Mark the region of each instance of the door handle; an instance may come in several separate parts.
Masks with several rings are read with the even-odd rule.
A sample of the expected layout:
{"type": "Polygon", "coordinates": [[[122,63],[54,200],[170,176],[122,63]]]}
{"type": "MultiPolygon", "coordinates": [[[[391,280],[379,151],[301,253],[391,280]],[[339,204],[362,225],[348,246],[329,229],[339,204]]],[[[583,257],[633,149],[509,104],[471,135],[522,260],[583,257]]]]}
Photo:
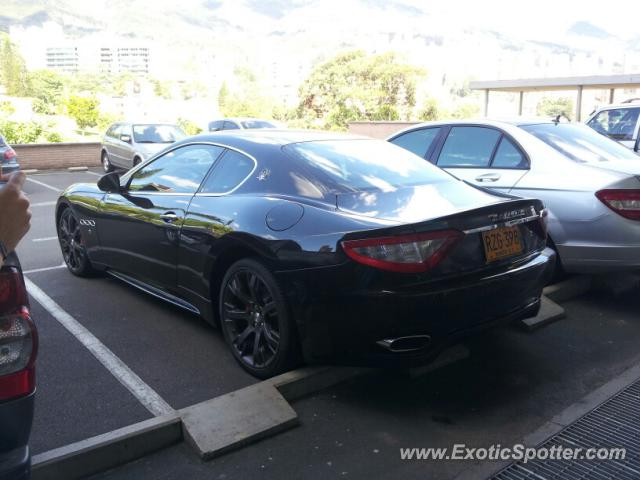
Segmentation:
{"type": "Polygon", "coordinates": [[[475,180],[479,182],[493,182],[498,181],[501,177],[501,175],[496,173],[486,173],[488,174],[479,175],[475,180]]]}
{"type": "Polygon", "coordinates": [[[159,216],[166,223],[171,223],[175,222],[180,219],[179,218],[174,212],[168,212],[159,216]]]}

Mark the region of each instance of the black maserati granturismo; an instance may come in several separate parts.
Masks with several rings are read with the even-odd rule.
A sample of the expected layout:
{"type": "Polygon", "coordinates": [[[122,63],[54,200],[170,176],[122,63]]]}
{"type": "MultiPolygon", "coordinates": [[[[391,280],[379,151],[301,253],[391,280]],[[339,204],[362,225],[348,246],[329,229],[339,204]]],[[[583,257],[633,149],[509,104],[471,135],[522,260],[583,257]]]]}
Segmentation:
{"type": "Polygon", "coordinates": [[[553,272],[554,252],[546,247],[546,213],[540,200],[517,198],[477,188],[457,179],[406,150],[383,141],[332,133],[285,130],[265,130],[215,133],[183,139],[125,173],[112,172],[102,177],[97,184],[75,184],[62,193],[55,212],[61,250],[69,270],[80,277],[103,271],[153,295],[198,314],[219,327],[238,362],[252,374],[263,379],[285,371],[300,361],[414,366],[431,360],[440,350],[463,337],[495,325],[535,315],[539,308],[541,291],[553,272]]]}

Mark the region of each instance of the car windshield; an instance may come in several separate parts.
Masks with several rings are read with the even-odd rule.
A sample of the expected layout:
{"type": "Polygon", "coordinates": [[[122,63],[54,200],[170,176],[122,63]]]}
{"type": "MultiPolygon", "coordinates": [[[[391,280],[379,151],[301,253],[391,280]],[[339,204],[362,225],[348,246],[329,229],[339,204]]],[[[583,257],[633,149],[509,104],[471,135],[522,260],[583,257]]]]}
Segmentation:
{"type": "Polygon", "coordinates": [[[313,178],[335,193],[372,190],[392,191],[402,187],[433,183],[441,181],[451,181],[451,176],[413,153],[387,142],[376,140],[329,140],[297,143],[284,146],[283,150],[298,162],[298,170],[305,172],[306,176],[313,178]]]}
{"type": "Polygon", "coordinates": [[[587,126],[575,124],[550,123],[546,124],[527,125],[521,127],[572,160],[583,163],[597,163],[618,160],[640,160],[637,154],[622,145],[596,132],[587,126]]]}
{"type": "Polygon", "coordinates": [[[240,122],[243,128],[246,129],[272,128],[278,128],[275,124],[267,121],[261,120],[246,120],[240,122]]]}
{"type": "Polygon", "coordinates": [[[179,127],[172,125],[166,125],[140,124],[133,126],[133,135],[136,143],[172,143],[187,136],[179,127]]]}

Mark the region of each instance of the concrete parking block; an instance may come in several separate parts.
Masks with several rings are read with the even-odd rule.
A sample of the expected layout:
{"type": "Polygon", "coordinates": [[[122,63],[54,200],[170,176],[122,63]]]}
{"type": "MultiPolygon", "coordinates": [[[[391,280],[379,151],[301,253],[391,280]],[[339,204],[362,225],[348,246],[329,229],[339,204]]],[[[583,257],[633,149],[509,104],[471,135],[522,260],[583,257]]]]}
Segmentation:
{"type": "Polygon", "coordinates": [[[56,480],[61,479],[70,480],[82,478],[117,466],[137,459],[145,455],[180,442],[182,438],[180,418],[176,413],[157,417],[62,447],[34,456],[32,462],[32,480],[56,480]]]}
{"type": "Polygon", "coordinates": [[[538,314],[534,317],[528,318],[521,321],[521,325],[528,331],[533,331],[555,321],[565,317],[565,310],[559,305],[545,296],[541,296],[541,306],[538,314]]]}
{"type": "Polygon", "coordinates": [[[232,450],[293,427],[299,423],[297,414],[274,385],[267,381],[188,407],[180,411],[185,439],[191,444],[203,460],[208,460],[232,450]]]}
{"type": "Polygon", "coordinates": [[[76,167],[68,167],[68,171],[74,172],[79,171],[87,171],[89,167],[85,166],[78,166],[76,167]]]}
{"type": "Polygon", "coordinates": [[[343,381],[365,374],[369,373],[373,370],[367,368],[345,367],[335,367],[324,366],[320,367],[307,367],[287,372],[266,381],[271,384],[289,401],[294,401],[308,395],[327,388],[343,381]]]}
{"type": "Polygon", "coordinates": [[[580,296],[588,292],[592,285],[592,277],[587,275],[578,275],[569,278],[561,282],[545,287],[544,294],[547,298],[555,302],[560,303],[580,296]]]}

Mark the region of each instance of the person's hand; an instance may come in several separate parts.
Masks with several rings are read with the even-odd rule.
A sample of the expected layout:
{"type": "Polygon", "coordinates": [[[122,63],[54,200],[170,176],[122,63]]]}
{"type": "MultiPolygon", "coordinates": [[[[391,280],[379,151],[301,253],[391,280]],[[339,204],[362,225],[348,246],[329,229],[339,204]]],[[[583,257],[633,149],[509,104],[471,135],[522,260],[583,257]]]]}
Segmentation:
{"type": "Polygon", "coordinates": [[[8,252],[12,252],[20,241],[28,231],[30,227],[31,213],[29,209],[29,201],[22,191],[22,187],[25,181],[26,177],[23,172],[17,172],[7,176],[3,176],[0,169],[0,181],[7,182],[4,186],[0,186],[0,239],[5,245],[8,252]]]}

